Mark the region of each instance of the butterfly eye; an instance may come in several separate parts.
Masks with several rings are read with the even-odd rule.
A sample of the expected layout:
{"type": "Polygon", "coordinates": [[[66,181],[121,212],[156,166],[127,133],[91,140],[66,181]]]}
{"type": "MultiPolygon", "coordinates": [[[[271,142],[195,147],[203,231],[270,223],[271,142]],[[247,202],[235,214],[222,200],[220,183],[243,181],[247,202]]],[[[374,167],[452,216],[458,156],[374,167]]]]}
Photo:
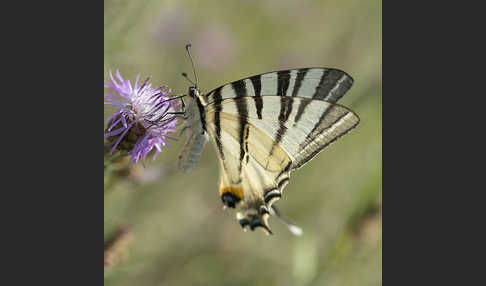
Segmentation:
{"type": "Polygon", "coordinates": [[[188,95],[193,98],[197,97],[196,96],[195,88],[193,87],[189,87],[188,95]]]}

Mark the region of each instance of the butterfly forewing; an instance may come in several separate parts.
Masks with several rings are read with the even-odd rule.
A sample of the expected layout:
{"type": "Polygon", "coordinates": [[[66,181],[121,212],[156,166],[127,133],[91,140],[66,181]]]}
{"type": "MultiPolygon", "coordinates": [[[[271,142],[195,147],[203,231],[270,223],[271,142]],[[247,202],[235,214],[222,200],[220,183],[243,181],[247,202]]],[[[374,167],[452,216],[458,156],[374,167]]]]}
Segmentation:
{"type": "Polygon", "coordinates": [[[338,101],[349,89],[353,83],[353,79],[347,74],[341,70],[329,68],[303,68],[272,72],[257,75],[240,80],[220,87],[208,93],[206,99],[208,103],[223,99],[247,96],[256,98],[254,99],[257,106],[261,106],[261,101],[258,97],[269,95],[299,97],[319,99],[334,103],[338,101]]]}

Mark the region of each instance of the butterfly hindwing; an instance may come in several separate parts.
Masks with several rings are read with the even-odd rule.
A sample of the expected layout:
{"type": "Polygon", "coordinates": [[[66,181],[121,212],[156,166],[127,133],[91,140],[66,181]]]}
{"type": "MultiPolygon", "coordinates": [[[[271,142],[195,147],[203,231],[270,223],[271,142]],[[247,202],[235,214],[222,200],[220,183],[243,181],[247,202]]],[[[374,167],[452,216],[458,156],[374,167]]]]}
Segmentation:
{"type": "MultiPolygon", "coordinates": [[[[240,118],[232,114],[222,112],[220,116],[222,124],[220,134],[216,137],[216,125],[208,123],[208,132],[214,139],[216,146],[222,146],[218,152],[220,160],[220,195],[226,206],[233,207],[237,206],[239,210],[238,216],[242,226],[249,225],[251,229],[260,226],[270,233],[267,221],[271,203],[280,197],[280,192],[268,197],[266,193],[273,190],[278,190],[284,186],[281,182],[288,179],[288,173],[281,173],[286,166],[290,166],[291,161],[288,155],[280,146],[276,147],[272,155],[267,154],[274,144],[273,139],[258,128],[248,122],[243,127],[244,131],[240,132],[240,118]]],[[[206,114],[211,118],[215,116],[215,111],[210,111],[206,114]]]]}

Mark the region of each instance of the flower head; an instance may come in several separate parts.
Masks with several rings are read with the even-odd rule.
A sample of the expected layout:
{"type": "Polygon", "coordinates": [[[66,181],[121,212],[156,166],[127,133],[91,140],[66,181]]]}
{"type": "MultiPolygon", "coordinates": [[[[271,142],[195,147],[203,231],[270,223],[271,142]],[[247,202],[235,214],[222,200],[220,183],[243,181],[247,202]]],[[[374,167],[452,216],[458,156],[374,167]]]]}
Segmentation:
{"type": "Polygon", "coordinates": [[[106,119],[107,127],[105,131],[104,137],[112,147],[110,154],[112,154],[116,149],[128,151],[131,156],[130,162],[137,162],[142,157],[142,165],[148,153],[154,148],[153,160],[161,151],[163,146],[169,146],[165,138],[174,138],[167,133],[176,131],[177,117],[173,114],[178,106],[178,102],[167,96],[172,91],[164,85],[154,89],[149,82],[150,76],[139,86],[139,76],[136,77],[133,87],[129,80],[124,80],[117,69],[116,74],[117,81],[109,71],[111,82],[105,81],[103,86],[110,90],[104,95],[105,105],[110,105],[119,107],[113,114],[106,119]]]}

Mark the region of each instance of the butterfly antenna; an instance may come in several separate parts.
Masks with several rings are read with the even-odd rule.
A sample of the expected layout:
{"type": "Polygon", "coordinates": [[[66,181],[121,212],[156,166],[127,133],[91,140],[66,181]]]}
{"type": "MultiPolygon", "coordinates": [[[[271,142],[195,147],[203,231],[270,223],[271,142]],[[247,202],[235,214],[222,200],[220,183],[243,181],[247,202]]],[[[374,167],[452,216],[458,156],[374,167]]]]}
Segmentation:
{"type": "Polygon", "coordinates": [[[277,217],[280,222],[286,226],[289,230],[291,232],[295,235],[299,236],[303,234],[303,230],[299,227],[290,223],[290,222],[281,216],[281,215],[274,205],[272,205],[271,209],[271,213],[276,217],[277,217]]]}
{"type": "Polygon", "coordinates": [[[184,76],[191,84],[196,86],[196,85],[188,76],[184,71],[182,74],[183,78],[184,76]]]}
{"type": "Polygon", "coordinates": [[[195,86],[197,89],[198,84],[198,80],[197,76],[194,62],[190,53],[191,44],[187,44],[186,46],[186,50],[191,62],[195,78],[195,86]]]}

